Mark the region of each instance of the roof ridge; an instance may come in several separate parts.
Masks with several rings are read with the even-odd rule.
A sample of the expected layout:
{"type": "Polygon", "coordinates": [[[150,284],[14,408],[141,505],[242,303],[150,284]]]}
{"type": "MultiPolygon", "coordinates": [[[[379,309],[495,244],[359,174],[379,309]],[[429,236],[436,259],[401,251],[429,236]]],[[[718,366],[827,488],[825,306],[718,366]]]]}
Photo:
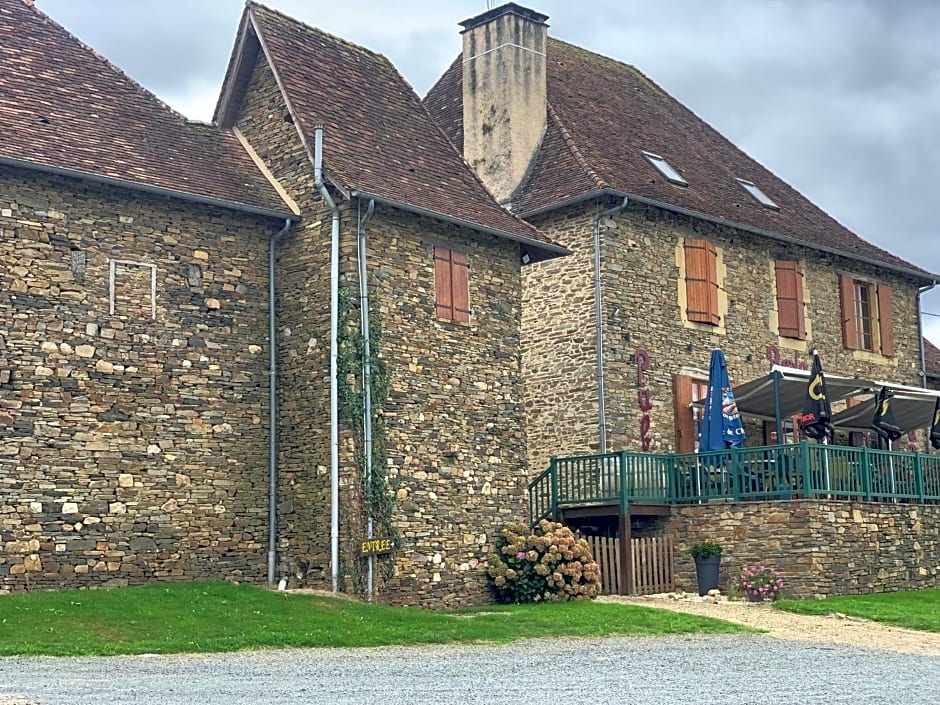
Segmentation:
{"type": "Polygon", "coordinates": [[[364,54],[383,59],[390,65],[394,67],[394,64],[382,53],[373,51],[361,45],[314,26],[254,0],[247,0],[246,5],[251,9],[260,9],[265,12],[272,14],[295,25],[302,27],[306,30],[328,38],[331,40],[364,54]]]}
{"type": "Polygon", "coordinates": [[[590,166],[576,145],[573,137],[555,110],[551,102],[546,100],[547,109],[549,114],[559,131],[565,144],[577,162],[584,170],[585,174],[593,181],[598,188],[608,188],[609,184],[590,166]]]}
{"type": "Polygon", "coordinates": [[[160,98],[106,57],[80,39],[63,25],[53,19],[33,3],[23,2],[22,4],[37,15],[39,19],[64,34],[66,38],[74,42],[83,50],[91,54],[115,73],[128,81],[137,89],[174,117],[184,122],[189,119],[160,98]]]}

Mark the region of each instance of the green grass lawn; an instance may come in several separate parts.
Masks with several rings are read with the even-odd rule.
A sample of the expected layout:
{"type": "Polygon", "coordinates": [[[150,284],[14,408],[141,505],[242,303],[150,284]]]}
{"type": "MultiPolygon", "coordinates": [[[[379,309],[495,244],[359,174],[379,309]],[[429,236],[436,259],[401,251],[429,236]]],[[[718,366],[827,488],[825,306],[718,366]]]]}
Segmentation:
{"type": "Polygon", "coordinates": [[[836,612],[907,628],[940,633],[940,590],[924,590],[866,595],[830,597],[824,600],[785,600],[776,602],[775,606],[780,609],[801,614],[825,615],[836,612]]]}
{"type": "Polygon", "coordinates": [[[357,647],[443,643],[506,642],[527,638],[629,636],[732,633],[750,630],[725,622],[665,611],[611,603],[578,602],[512,606],[496,606],[441,612],[366,604],[338,598],[279,593],[251,586],[222,583],[163,583],[131,588],[30,593],[0,597],[0,655],[106,655],[152,653],[212,652],[271,647],[357,647]]]}

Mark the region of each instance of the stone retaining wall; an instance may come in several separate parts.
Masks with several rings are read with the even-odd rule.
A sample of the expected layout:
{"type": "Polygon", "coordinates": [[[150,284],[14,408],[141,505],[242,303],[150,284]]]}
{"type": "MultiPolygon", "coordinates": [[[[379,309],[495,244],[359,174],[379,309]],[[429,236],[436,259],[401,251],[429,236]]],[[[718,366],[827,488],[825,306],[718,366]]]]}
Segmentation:
{"type": "Polygon", "coordinates": [[[725,548],[721,564],[721,587],[724,591],[733,583],[743,565],[764,564],[778,569],[784,577],[785,587],[797,597],[806,598],[822,595],[857,594],[940,587],[940,505],[882,504],[858,502],[794,500],[769,503],[700,504],[676,508],[663,531],[676,539],[676,588],[691,591],[696,588],[694,563],[688,553],[689,546],[699,541],[717,541],[725,548]]]}

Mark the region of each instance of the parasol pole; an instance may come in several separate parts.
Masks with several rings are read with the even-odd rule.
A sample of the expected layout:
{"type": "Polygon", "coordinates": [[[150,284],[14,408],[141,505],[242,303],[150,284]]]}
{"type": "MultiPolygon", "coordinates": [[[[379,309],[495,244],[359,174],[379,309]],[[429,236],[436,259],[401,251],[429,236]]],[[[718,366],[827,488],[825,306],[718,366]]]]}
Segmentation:
{"type": "Polygon", "coordinates": [[[775,425],[777,444],[783,445],[783,434],[782,415],[780,393],[780,379],[782,375],[778,369],[771,372],[774,401],[775,425]]]}

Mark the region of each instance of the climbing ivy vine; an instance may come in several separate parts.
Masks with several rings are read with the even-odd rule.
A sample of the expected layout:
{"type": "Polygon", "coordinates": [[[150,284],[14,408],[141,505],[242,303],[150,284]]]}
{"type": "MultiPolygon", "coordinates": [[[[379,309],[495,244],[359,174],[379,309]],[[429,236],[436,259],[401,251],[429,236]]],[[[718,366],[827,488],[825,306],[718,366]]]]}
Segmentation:
{"type": "MultiPolygon", "coordinates": [[[[396,535],[392,520],[393,498],[389,490],[387,478],[387,442],[383,411],[388,397],[389,386],[386,364],[380,353],[382,330],[380,318],[376,312],[370,311],[370,366],[372,439],[370,476],[366,477],[364,420],[365,396],[363,381],[363,364],[365,356],[365,339],[362,333],[359,317],[353,315],[355,308],[349,289],[341,288],[339,294],[337,379],[339,414],[348,425],[354,439],[355,459],[367,516],[372,516],[375,535],[392,538],[396,535]]],[[[360,571],[354,569],[349,572],[356,577],[360,571]]]]}

